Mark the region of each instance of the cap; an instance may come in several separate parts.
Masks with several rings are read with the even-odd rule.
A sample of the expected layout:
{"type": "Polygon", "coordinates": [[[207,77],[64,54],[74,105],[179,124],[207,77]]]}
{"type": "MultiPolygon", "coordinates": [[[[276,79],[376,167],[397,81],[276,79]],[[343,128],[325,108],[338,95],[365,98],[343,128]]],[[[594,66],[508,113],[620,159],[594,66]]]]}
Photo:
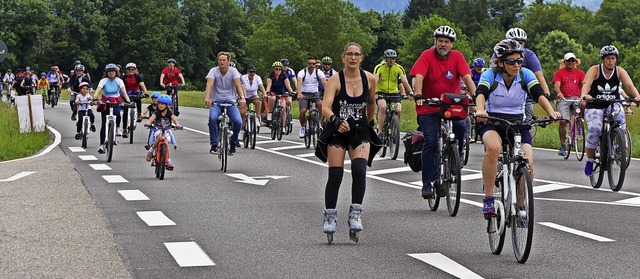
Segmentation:
{"type": "Polygon", "coordinates": [[[256,71],[256,69],[254,65],[248,65],[247,70],[250,71],[256,71]]]}
{"type": "Polygon", "coordinates": [[[564,60],[577,59],[575,55],[576,54],[574,54],[570,52],[568,54],[567,52],[564,56],[564,60]]]}

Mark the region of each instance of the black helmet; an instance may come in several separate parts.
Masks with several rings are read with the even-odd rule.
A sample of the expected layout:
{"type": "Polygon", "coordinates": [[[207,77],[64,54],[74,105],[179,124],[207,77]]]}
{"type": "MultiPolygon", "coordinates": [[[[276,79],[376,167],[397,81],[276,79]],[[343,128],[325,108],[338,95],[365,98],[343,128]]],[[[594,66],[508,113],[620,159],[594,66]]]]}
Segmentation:
{"type": "Polygon", "coordinates": [[[172,63],[177,64],[176,60],[173,58],[169,58],[171,59],[168,59],[167,63],[172,63]]]}
{"type": "Polygon", "coordinates": [[[74,63],[74,67],[75,66],[82,63],[81,62],[80,60],[76,60],[74,63]]]}
{"type": "Polygon", "coordinates": [[[493,49],[495,54],[498,58],[514,53],[518,53],[523,54],[524,50],[521,45],[517,41],[510,39],[504,39],[495,45],[493,49]]]}
{"type": "Polygon", "coordinates": [[[289,64],[289,60],[285,58],[284,58],[280,61],[283,65],[284,66],[288,66],[289,64]]]}

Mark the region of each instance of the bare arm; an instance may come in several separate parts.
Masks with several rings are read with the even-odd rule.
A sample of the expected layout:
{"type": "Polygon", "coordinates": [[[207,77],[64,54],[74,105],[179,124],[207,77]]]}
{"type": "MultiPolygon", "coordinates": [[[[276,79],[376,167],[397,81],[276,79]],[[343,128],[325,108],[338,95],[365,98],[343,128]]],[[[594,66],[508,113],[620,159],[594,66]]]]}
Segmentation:
{"type": "Polygon", "coordinates": [[[563,100],[565,99],[562,92],[561,91],[560,87],[561,83],[560,81],[556,81],[555,83],[554,81],[554,89],[557,94],[557,99],[559,100],[563,100]]]}
{"type": "Polygon", "coordinates": [[[159,80],[161,86],[164,87],[163,81],[165,76],[165,74],[161,74],[160,78],[160,82],[159,80]]]}
{"type": "Polygon", "coordinates": [[[545,95],[549,94],[549,89],[542,71],[538,71],[534,73],[534,74],[542,88],[545,95]]]}
{"type": "Polygon", "coordinates": [[[152,114],[148,121],[147,122],[146,126],[151,126],[156,117],[155,118],[155,114],[152,114]]]}
{"type": "Polygon", "coordinates": [[[124,97],[126,101],[126,102],[130,103],[131,101],[128,95],[124,86],[120,88],[120,92],[123,97],[124,95],[124,97]]]}
{"type": "Polygon", "coordinates": [[[338,75],[333,75],[328,81],[325,89],[325,93],[323,101],[323,106],[322,113],[325,118],[328,119],[333,115],[333,111],[330,109],[334,101],[335,95],[339,92],[340,88],[340,83],[338,75]]]}
{"type": "Polygon", "coordinates": [[[172,115],[171,118],[172,121],[176,127],[180,127],[180,125],[176,116],[174,115],[172,115]]]}
{"type": "Polygon", "coordinates": [[[285,79],[285,85],[288,91],[289,92],[293,92],[293,91],[290,85],[289,79],[285,79]]]}
{"type": "Polygon", "coordinates": [[[474,96],[477,88],[476,87],[470,74],[463,76],[463,81],[465,85],[467,88],[467,94],[471,96],[474,96]]]}
{"type": "Polygon", "coordinates": [[[376,81],[375,75],[372,74],[368,72],[366,72],[368,80],[369,90],[369,99],[367,105],[367,116],[370,122],[372,123],[376,116],[376,104],[377,106],[376,97],[376,85],[375,81],[376,81]]]}
{"type": "Polygon", "coordinates": [[[215,78],[207,78],[207,82],[205,92],[205,103],[207,107],[211,107],[212,103],[211,97],[212,93],[212,89],[215,83],[215,78]]]}
{"type": "Polygon", "coordinates": [[[636,101],[640,101],[640,95],[638,91],[635,87],[631,78],[626,70],[618,66],[620,79],[622,81],[623,85],[628,92],[633,96],[636,101]]]}
{"type": "Polygon", "coordinates": [[[181,73],[178,75],[181,81],[181,86],[185,86],[185,84],[186,84],[183,76],[181,73]]]}
{"type": "Polygon", "coordinates": [[[584,81],[581,92],[581,96],[586,100],[591,100],[591,96],[589,94],[590,89],[592,84],[596,77],[598,71],[597,66],[592,66],[587,72],[585,75],[584,81]]]}
{"type": "Polygon", "coordinates": [[[145,84],[143,83],[145,82],[140,82],[139,84],[141,88],[142,89],[144,94],[147,94],[147,89],[145,84]]]}
{"type": "Polygon", "coordinates": [[[272,81],[270,78],[267,78],[267,83],[266,92],[271,92],[270,89],[271,89],[272,81]]]}
{"type": "Polygon", "coordinates": [[[263,97],[266,93],[265,89],[263,85],[264,84],[259,84],[258,89],[259,87],[259,91],[262,93],[263,97]]]}
{"type": "Polygon", "coordinates": [[[411,86],[410,85],[406,76],[407,75],[402,75],[401,78],[402,85],[405,89],[406,90],[404,95],[406,95],[407,92],[411,92],[412,90],[411,86]]]}

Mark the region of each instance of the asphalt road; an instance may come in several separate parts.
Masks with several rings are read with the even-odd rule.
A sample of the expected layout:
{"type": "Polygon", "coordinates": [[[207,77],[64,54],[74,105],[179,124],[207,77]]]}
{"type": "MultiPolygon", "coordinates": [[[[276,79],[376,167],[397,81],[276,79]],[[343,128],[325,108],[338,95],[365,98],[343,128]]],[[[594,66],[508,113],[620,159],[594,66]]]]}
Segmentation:
{"type": "Polygon", "coordinates": [[[622,191],[614,193],[607,188],[606,179],[602,189],[592,189],[582,171],[585,162],[577,162],[574,156],[564,161],[555,151],[535,150],[536,186],[534,244],[527,264],[517,264],[508,238],[501,256],[494,256],[489,250],[485,222],[481,215],[482,184],[479,174],[483,146],[474,143],[469,165],[463,169],[462,204],[456,217],[448,216],[445,204],[436,212],[430,211],[420,195],[420,174],[409,171],[401,160],[377,159],[369,170],[363,216],[364,229],[359,244],[348,240],[347,214],[350,201],[351,176],[345,172],[338,204],[338,231],[333,245],[329,245],[321,230],[327,169],[297,137],[298,122],[292,133],[279,142],[270,141],[267,129],[263,127],[255,150],[241,149],[230,158],[227,173],[220,172],[218,158],[208,154],[208,110],[183,108],[179,120],[186,130],[174,132],[178,142],[178,149],[170,152],[176,170],[167,173],[164,181],[155,180],[153,169],[144,161],[145,151],[142,146],[147,132],[139,125],[133,145],[120,138],[112,163],[106,163],[106,156],[98,154],[98,133],[92,134],[87,150],[79,150],[80,142],[73,139],[75,130],[67,105],[45,111],[48,123],[62,134],[61,148],[79,174],[94,203],[104,215],[124,262],[136,278],[425,278],[481,278],[640,278],[637,261],[640,256],[637,222],[640,209],[639,162],[632,161],[622,191]],[[125,181],[109,183],[104,175],[121,176],[125,181]],[[80,156],[92,156],[98,160],[83,160],[80,156]],[[128,194],[142,194],[142,201],[128,194]]]}

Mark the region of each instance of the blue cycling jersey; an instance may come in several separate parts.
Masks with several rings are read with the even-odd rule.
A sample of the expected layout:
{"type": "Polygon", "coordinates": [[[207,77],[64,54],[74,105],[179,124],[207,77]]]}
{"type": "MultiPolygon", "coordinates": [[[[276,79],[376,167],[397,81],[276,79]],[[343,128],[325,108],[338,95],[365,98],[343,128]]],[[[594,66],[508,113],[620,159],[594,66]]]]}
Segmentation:
{"type": "MultiPolygon", "coordinates": [[[[498,85],[494,91],[490,92],[486,101],[486,112],[495,113],[517,115],[524,114],[525,110],[525,105],[528,93],[522,88],[520,81],[521,75],[517,75],[509,88],[505,84],[501,74],[495,75],[492,69],[487,69],[481,76],[479,86],[483,85],[490,89],[494,81],[494,75],[498,85]]],[[[532,71],[526,68],[521,68],[525,83],[529,89],[538,84],[538,81],[532,71]]]]}

